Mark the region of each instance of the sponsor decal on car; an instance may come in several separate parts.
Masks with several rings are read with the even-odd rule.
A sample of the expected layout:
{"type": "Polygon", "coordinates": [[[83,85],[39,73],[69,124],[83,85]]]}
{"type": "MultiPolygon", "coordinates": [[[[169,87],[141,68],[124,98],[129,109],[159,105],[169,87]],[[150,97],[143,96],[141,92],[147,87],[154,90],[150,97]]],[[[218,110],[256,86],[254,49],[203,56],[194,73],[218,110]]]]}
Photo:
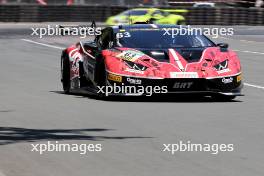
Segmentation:
{"type": "Polygon", "coordinates": [[[133,69],[126,68],[125,71],[132,72],[133,73],[144,74],[144,71],[137,70],[133,69]]]}
{"type": "Polygon", "coordinates": [[[224,69],[216,72],[219,74],[226,73],[232,71],[228,68],[226,69],[224,69]]]}
{"type": "Polygon", "coordinates": [[[222,78],[222,82],[225,84],[228,84],[233,82],[233,78],[231,77],[227,77],[229,78],[222,78]]]}
{"type": "Polygon", "coordinates": [[[237,78],[237,82],[240,82],[242,79],[242,75],[238,75],[237,78]]]}
{"type": "Polygon", "coordinates": [[[117,82],[122,82],[122,76],[109,73],[108,76],[108,80],[111,80],[117,82]]]}
{"type": "Polygon", "coordinates": [[[131,84],[140,84],[143,82],[139,79],[129,78],[127,78],[127,82],[129,82],[131,84]]]}
{"type": "Polygon", "coordinates": [[[190,89],[193,84],[193,82],[176,82],[173,87],[173,88],[180,89],[190,89]]]}
{"type": "Polygon", "coordinates": [[[196,72],[170,72],[170,77],[173,78],[198,78],[198,73],[196,72]]]}
{"type": "Polygon", "coordinates": [[[139,58],[143,56],[145,54],[135,51],[131,50],[128,50],[124,51],[121,53],[115,56],[124,60],[125,60],[133,62],[137,60],[139,58]]]}

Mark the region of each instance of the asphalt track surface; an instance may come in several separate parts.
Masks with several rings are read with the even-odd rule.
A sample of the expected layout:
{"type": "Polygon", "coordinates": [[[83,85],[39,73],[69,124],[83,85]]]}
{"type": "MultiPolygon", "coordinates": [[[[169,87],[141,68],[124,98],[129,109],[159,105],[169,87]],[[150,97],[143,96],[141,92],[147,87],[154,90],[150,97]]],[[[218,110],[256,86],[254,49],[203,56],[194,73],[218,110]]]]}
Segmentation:
{"type": "Polygon", "coordinates": [[[78,40],[71,38],[57,37],[40,39],[30,36],[26,29],[32,24],[1,24],[0,39],[0,176],[124,176],[170,176],[174,175],[183,176],[264,176],[264,170],[264,139],[264,107],[264,58],[263,48],[264,42],[263,27],[237,27],[241,33],[230,38],[216,39],[230,43],[231,48],[237,50],[242,62],[244,79],[246,84],[243,91],[245,95],[232,102],[214,102],[209,99],[159,99],[154,101],[150,99],[125,99],[104,101],[85,96],[63,94],[59,78],[60,48],[78,40]],[[221,152],[214,156],[208,152],[177,152],[173,155],[167,152],[162,152],[164,143],[177,143],[181,140],[194,143],[225,144],[234,144],[234,152],[221,152]],[[89,152],[85,155],[81,155],[77,152],[47,152],[41,155],[36,152],[32,152],[31,144],[46,143],[48,141],[75,144],[102,144],[103,148],[102,152],[89,152]],[[45,45],[30,42],[30,41],[39,42],[45,45]]]}

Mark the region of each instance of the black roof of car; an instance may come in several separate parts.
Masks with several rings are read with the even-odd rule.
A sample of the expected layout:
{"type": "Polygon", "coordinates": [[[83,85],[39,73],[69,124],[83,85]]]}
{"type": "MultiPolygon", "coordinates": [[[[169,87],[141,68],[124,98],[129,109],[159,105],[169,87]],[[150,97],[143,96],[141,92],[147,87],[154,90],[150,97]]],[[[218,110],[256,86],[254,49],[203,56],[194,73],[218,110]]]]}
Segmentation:
{"type": "MultiPolygon", "coordinates": [[[[130,25],[122,25],[112,26],[112,27],[114,30],[115,31],[123,29],[127,30],[125,29],[153,29],[158,28],[156,29],[169,28],[180,28],[180,25],[164,24],[132,24],[130,25]]],[[[183,25],[182,27],[184,27],[183,25]]]]}

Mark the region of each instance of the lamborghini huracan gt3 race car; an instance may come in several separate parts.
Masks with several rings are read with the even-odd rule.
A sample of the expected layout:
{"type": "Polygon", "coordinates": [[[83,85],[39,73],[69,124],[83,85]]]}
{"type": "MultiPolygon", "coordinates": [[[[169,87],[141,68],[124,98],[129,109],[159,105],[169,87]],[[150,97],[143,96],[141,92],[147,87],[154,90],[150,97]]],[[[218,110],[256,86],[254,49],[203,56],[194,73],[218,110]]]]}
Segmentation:
{"type": "MultiPolygon", "coordinates": [[[[222,100],[230,100],[241,95],[242,84],[241,67],[240,62],[235,52],[229,49],[226,43],[215,44],[204,35],[179,35],[172,37],[169,35],[164,35],[166,30],[172,28],[179,28],[179,26],[171,25],[137,24],[133,25],[128,25],[108,27],[102,30],[102,34],[97,36],[94,41],[80,42],[67,48],[62,51],[61,62],[61,79],[65,93],[87,92],[97,94],[100,86],[111,86],[115,85],[126,86],[167,86],[166,94],[197,94],[205,96],[210,96],[222,100]]],[[[123,93],[117,95],[128,95],[123,93]]]]}

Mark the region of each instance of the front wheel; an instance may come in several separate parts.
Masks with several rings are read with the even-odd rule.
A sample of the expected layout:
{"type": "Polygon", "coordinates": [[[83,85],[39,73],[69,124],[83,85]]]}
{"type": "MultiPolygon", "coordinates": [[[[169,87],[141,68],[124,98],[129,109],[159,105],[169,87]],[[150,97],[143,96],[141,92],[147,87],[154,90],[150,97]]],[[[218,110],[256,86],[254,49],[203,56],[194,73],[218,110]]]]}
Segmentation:
{"type": "MultiPolygon", "coordinates": [[[[97,89],[98,87],[102,87],[106,88],[107,84],[107,73],[104,60],[102,55],[100,55],[96,57],[97,61],[95,67],[95,77],[97,85],[97,89]]],[[[106,94],[101,92],[97,92],[98,97],[102,98],[102,99],[106,98],[106,94]]]]}
{"type": "Polygon", "coordinates": [[[180,20],[176,22],[176,25],[186,25],[186,22],[184,20],[180,20]]]}
{"type": "Polygon", "coordinates": [[[150,24],[154,24],[155,23],[155,19],[152,18],[148,20],[149,25],[150,24]]]}
{"type": "Polygon", "coordinates": [[[67,56],[68,55],[63,52],[61,58],[61,80],[64,92],[64,93],[69,94],[70,92],[70,87],[71,83],[70,78],[70,64],[69,60],[67,56]]]}

